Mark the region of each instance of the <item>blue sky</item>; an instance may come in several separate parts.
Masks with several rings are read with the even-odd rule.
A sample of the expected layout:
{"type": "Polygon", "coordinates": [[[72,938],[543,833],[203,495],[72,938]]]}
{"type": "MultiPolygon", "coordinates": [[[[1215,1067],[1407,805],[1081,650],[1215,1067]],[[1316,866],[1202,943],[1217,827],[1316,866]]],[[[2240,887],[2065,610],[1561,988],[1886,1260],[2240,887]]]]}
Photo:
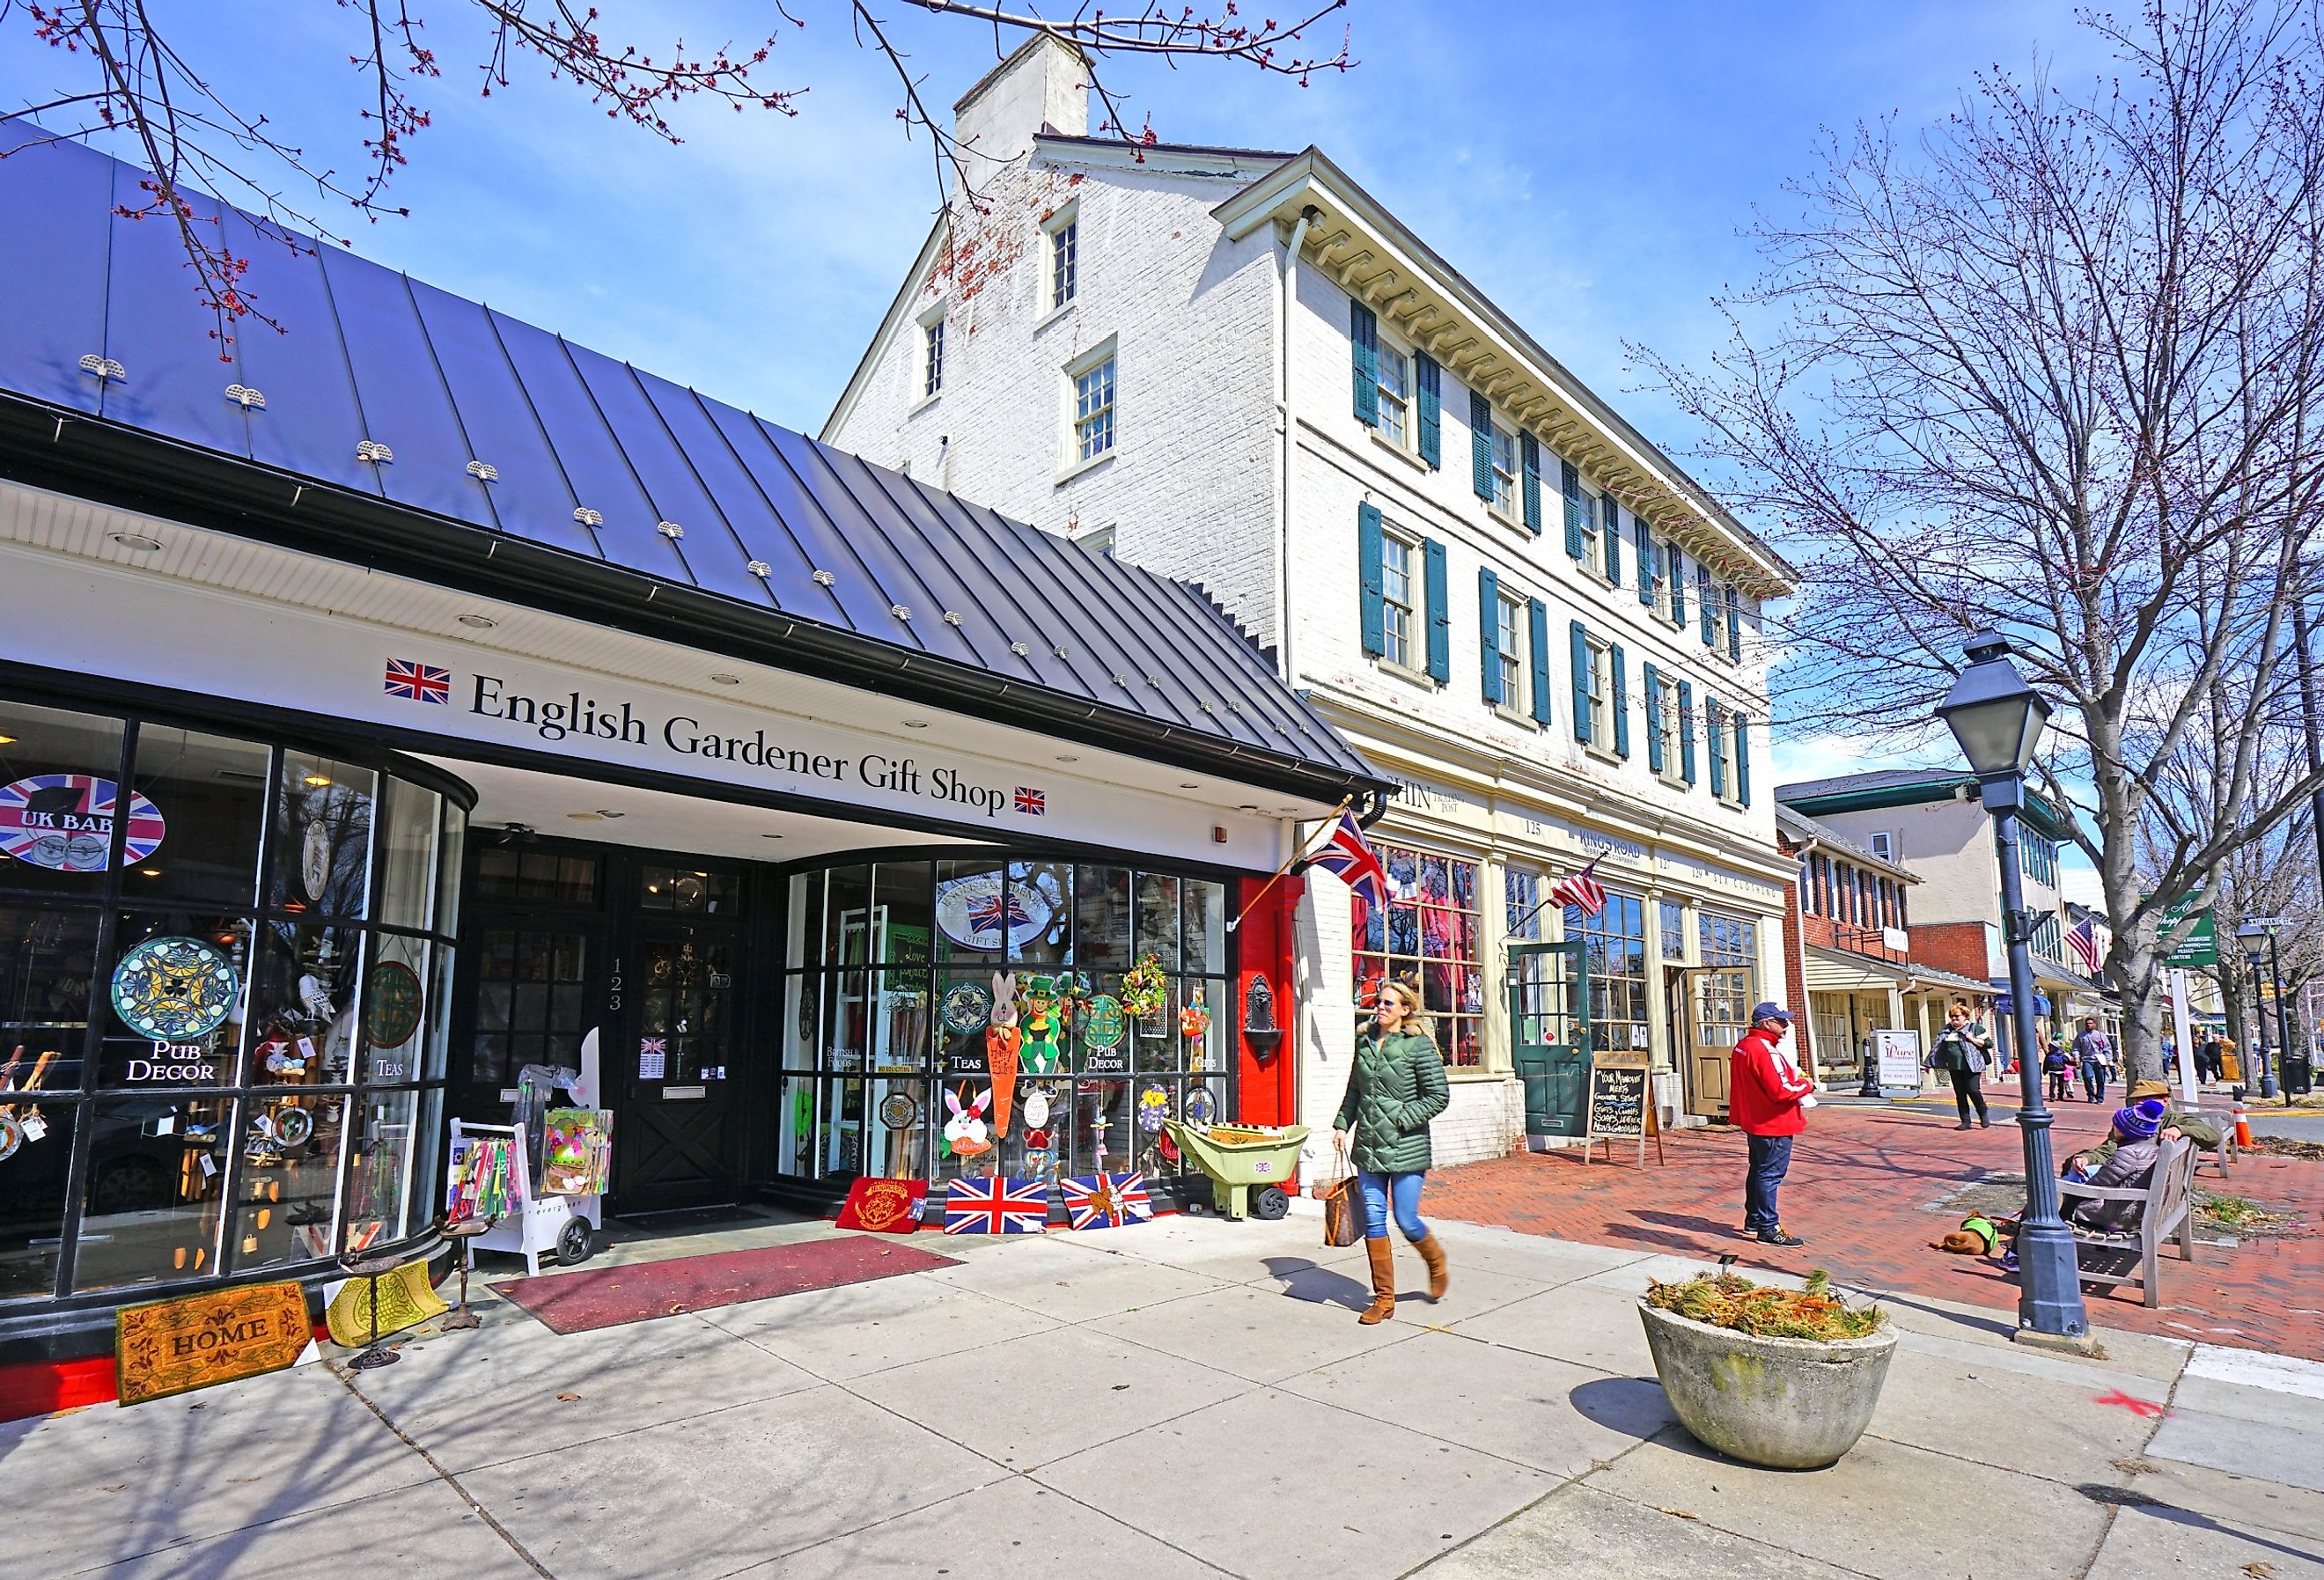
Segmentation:
{"type": "MultiPolygon", "coordinates": [[[[2104,64],[2061,0],[1945,0],[1934,5],[1354,3],[1347,10],[1358,69],[1305,88],[1231,62],[1120,67],[1108,77],[1165,139],[1292,150],[1317,143],[1666,448],[1684,449],[1689,430],[1625,365],[1625,337],[1684,358],[1717,343],[1710,296],[1755,272],[1745,227],[1755,208],[1787,213],[1784,180],[1809,168],[1820,131],[1895,112],[1910,126],[1942,118],[1978,70],[2050,58],[2061,77],[2086,76],[2104,64]]],[[[530,62],[489,100],[475,94],[483,25],[463,0],[412,0],[446,74],[423,88],[434,115],[393,189],[412,214],[347,233],[366,254],[801,429],[819,427],[922,238],[938,199],[926,143],[905,141],[890,68],[854,43],[838,0],[788,0],[795,29],[765,0],[602,0],[606,31],[661,54],[677,36],[696,48],[783,31],[761,79],[807,89],[795,118],[693,106],[674,117],[687,142],[673,148],[615,122],[530,62]]],[[[297,0],[152,0],[149,8],[196,67],[316,155],[352,169],[361,156],[354,13],[297,0]]],[[[890,24],[936,103],[948,104],[993,61],[991,33],[889,0],[890,24]]],[[[78,63],[32,42],[21,7],[0,32],[0,102],[13,108],[81,81],[78,63]]],[[[1778,781],[1854,767],[1847,742],[1779,743],[1778,781]]]]}

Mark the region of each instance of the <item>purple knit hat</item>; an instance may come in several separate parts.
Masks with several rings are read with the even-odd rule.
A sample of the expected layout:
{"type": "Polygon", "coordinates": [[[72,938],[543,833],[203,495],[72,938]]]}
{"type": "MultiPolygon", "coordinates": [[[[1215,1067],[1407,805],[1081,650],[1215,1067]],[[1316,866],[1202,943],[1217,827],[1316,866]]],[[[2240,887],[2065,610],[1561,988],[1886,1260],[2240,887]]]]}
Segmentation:
{"type": "Polygon", "coordinates": [[[2166,1113],[2166,1104],[2161,1099],[2146,1098],[2134,1104],[2118,1109],[2114,1116],[2113,1124],[2116,1131],[2129,1139],[2145,1139],[2153,1137],[2161,1128],[2166,1113]]]}

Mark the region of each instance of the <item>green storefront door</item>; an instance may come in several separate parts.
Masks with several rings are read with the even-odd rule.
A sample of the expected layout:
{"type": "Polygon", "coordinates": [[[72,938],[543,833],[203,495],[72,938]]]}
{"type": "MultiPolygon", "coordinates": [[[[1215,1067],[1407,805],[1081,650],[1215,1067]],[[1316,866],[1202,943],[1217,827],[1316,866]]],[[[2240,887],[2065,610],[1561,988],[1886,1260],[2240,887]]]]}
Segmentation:
{"type": "Polygon", "coordinates": [[[1588,1000],[1582,941],[1567,943],[1520,943],[1508,946],[1508,985],[1513,1059],[1523,1087],[1529,1144],[1537,1145],[1549,1137],[1576,1137],[1583,1133],[1591,1064],[1588,1000]]]}

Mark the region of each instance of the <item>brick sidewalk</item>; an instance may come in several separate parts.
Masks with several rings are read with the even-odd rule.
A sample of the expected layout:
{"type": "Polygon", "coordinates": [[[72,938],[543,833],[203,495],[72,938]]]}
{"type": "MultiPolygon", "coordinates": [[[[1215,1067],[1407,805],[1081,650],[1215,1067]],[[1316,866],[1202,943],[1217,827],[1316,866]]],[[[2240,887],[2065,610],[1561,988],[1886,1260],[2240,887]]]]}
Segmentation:
{"type": "MultiPolygon", "coordinates": [[[[1618,1148],[1616,1166],[1582,1163],[1578,1153],[1522,1154],[1432,1174],[1424,1198],[1424,1213],[1610,1246],[1658,1249],[1701,1258],[1738,1252],[1743,1263],[1802,1273],[1820,1265],[1842,1280],[1893,1294],[1917,1294],[2015,1311],[2017,1289],[1993,1261],[1937,1252],[1928,1243],[1958,1224],[1961,1212],[1932,1210],[1950,1188],[1991,1174],[2021,1172],[2020,1132],[1997,1110],[1993,1129],[1960,1132],[1950,1105],[1820,1107],[1799,1142],[1781,1201],[1786,1226],[1808,1243],[1786,1252],[1740,1235],[1745,1137],[1723,1127],[1682,1131],[1665,1137],[1665,1164],[1637,1169],[1618,1148]]],[[[2199,1243],[2194,1267],[2163,1253],[2163,1307],[2148,1309],[2135,1290],[2089,1291],[2092,1324],[2324,1359],[2324,1164],[2245,1155],[2224,1185],[2208,1169],[2198,1178],[2202,1187],[2299,1214],[2304,1226],[2292,1236],[2255,1240],[2231,1249],[2199,1243]]],[[[2057,1108],[2057,1155],[2101,1133],[2112,1111],[2070,1102],[2057,1108]]]]}

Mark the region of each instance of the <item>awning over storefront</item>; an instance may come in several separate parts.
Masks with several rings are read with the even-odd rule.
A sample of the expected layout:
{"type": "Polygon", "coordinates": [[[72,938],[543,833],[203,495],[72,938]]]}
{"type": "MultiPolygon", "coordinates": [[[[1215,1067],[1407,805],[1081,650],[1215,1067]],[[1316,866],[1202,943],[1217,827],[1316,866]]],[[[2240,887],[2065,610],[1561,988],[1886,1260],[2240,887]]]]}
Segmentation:
{"type": "Polygon", "coordinates": [[[12,293],[38,309],[0,318],[0,468],[19,482],[179,520],[923,704],[1262,785],[1321,808],[1383,793],[1386,782],[1319,717],[1201,589],[1109,559],[337,249],[198,201],[192,218],[250,266],[240,288],[270,323],[238,323],[222,359],[216,319],[196,294],[175,226],[120,217],[143,204],[142,171],[16,122],[1,121],[0,215],[12,236],[12,293]]]}
{"type": "Polygon", "coordinates": [[[1943,992],[1987,997],[1994,990],[1975,980],[1911,962],[1894,962],[1809,944],[1804,949],[1804,978],[1810,993],[1886,993],[1893,989],[1905,993],[1943,992]]]}

